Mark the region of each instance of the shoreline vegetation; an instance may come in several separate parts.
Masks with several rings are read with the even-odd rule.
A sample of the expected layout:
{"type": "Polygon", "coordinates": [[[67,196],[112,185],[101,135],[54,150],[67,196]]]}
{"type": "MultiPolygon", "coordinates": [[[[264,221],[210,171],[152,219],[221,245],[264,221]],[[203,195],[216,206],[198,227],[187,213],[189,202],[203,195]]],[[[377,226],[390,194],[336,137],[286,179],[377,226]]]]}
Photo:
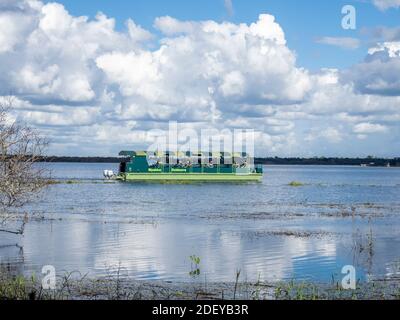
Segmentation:
{"type": "MultiPolygon", "coordinates": [[[[381,167],[400,167],[400,158],[376,158],[371,156],[366,158],[338,158],[334,157],[330,158],[323,157],[305,158],[281,158],[277,157],[261,158],[255,158],[255,164],[260,165],[319,165],[330,166],[328,165],[337,166],[358,166],[381,167]]],[[[43,157],[38,161],[43,162],[66,163],[117,163],[121,162],[121,158],[117,157],[98,157],[58,156],[49,156],[47,157],[43,157]]]]}
{"type": "Polygon", "coordinates": [[[377,300],[400,300],[400,279],[394,279],[374,280],[370,282],[358,282],[355,290],[344,290],[339,281],[333,279],[331,283],[319,283],[295,281],[261,282],[254,283],[238,281],[220,283],[194,282],[141,281],[117,276],[111,276],[91,279],[78,273],[69,273],[57,278],[56,290],[44,290],[39,279],[35,277],[12,276],[6,271],[1,271],[0,276],[0,300],[225,300],[229,301],[236,300],[377,300]]]}

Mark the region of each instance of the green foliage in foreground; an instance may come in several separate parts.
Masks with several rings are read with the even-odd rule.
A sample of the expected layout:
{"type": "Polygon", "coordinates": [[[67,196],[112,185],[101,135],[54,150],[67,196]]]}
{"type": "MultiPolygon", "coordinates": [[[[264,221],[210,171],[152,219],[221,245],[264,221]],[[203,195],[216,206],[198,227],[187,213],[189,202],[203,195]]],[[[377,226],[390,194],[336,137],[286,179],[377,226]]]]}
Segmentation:
{"type": "MultiPolygon", "coordinates": [[[[197,282],[191,283],[177,283],[143,282],[117,278],[93,279],[87,279],[83,277],[79,280],[73,280],[70,273],[58,279],[57,284],[57,290],[43,290],[40,282],[34,276],[27,278],[21,276],[11,277],[0,271],[0,300],[128,300],[192,300],[196,299],[251,300],[391,300],[400,299],[400,282],[396,280],[380,281],[368,283],[358,283],[356,290],[343,290],[339,283],[323,284],[289,281],[271,284],[260,282],[255,283],[239,282],[240,271],[237,272],[236,281],[227,283],[212,283],[202,284],[197,282]]],[[[194,256],[194,263],[199,263],[198,257],[194,256]]]]}
{"type": "Polygon", "coordinates": [[[35,299],[36,294],[34,289],[33,289],[36,285],[36,281],[33,275],[29,280],[21,276],[18,276],[14,278],[6,278],[0,277],[0,299],[5,300],[31,300],[35,299]]]}
{"type": "Polygon", "coordinates": [[[275,287],[274,298],[277,300],[387,300],[400,299],[400,287],[398,281],[380,281],[368,283],[358,283],[356,290],[344,290],[338,282],[327,285],[319,285],[311,283],[290,281],[278,284],[275,287]]]}

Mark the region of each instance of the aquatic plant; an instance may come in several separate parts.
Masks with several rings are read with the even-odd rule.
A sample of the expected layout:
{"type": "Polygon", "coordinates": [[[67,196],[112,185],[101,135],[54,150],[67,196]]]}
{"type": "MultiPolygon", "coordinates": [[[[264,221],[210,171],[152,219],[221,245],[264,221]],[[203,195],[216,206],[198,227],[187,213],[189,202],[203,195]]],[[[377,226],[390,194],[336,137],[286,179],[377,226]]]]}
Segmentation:
{"type": "Polygon", "coordinates": [[[256,282],[255,286],[255,290],[252,295],[254,300],[260,300],[260,295],[261,289],[260,291],[261,283],[261,274],[259,273],[257,282],[256,282]]]}
{"type": "Polygon", "coordinates": [[[280,300],[300,300],[298,301],[307,300],[319,300],[326,299],[326,295],[323,294],[318,286],[312,283],[304,282],[296,282],[292,279],[291,281],[278,284],[275,289],[275,299],[280,300]]]}
{"type": "Polygon", "coordinates": [[[22,276],[18,276],[10,279],[0,279],[0,299],[17,300],[28,300],[32,294],[33,291],[28,290],[27,280],[22,276]]]}
{"type": "Polygon", "coordinates": [[[50,180],[46,180],[46,185],[56,185],[60,183],[58,181],[49,179],[50,180]]]}
{"type": "Polygon", "coordinates": [[[237,270],[236,275],[235,285],[234,290],[234,295],[233,299],[236,300],[236,296],[237,288],[241,272],[241,270],[237,270]]]}
{"type": "Polygon", "coordinates": [[[289,186],[294,187],[299,187],[304,186],[304,184],[300,182],[296,181],[291,181],[293,182],[289,183],[289,186]]]}
{"type": "Polygon", "coordinates": [[[201,261],[200,257],[199,257],[195,255],[191,255],[189,258],[191,261],[191,270],[189,273],[190,276],[195,277],[200,275],[201,273],[200,268],[199,266],[201,261]]]}

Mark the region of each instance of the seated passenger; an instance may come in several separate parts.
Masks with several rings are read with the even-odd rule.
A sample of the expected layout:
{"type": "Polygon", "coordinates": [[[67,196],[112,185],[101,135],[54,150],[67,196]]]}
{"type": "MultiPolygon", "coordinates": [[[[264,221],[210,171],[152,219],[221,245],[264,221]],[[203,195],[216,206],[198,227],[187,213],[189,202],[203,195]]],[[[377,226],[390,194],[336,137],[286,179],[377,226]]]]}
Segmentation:
{"type": "Polygon", "coordinates": [[[187,160],[184,165],[185,168],[188,168],[192,166],[191,161],[189,160],[187,160]]]}
{"type": "Polygon", "coordinates": [[[149,161],[149,168],[157,168],[157,163],[152,161],[149,161]]]}
{"type": "Polygon", "coordinates": [[[159,168],[163,166],[165,164],[161,161],[157,161],[157,168],[159,168]]]}

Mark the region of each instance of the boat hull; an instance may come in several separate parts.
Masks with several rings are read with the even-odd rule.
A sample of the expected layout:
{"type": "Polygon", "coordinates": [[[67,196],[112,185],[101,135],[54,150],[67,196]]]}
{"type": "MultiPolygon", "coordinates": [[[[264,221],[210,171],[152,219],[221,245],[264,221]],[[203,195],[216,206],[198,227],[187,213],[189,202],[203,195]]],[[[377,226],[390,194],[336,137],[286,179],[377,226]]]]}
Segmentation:
{"type": "Polygon", "coordinates": [[[169,173],[124,173],[119,176],[118,179],[124,181],[163,181],[188,182],[192,181],[207,182],[261,182],[263,175],[254,173],[255,174],[225,174],[217,173],[219,174],[203,173],[187,173],[183,174],[169,173]]]}

